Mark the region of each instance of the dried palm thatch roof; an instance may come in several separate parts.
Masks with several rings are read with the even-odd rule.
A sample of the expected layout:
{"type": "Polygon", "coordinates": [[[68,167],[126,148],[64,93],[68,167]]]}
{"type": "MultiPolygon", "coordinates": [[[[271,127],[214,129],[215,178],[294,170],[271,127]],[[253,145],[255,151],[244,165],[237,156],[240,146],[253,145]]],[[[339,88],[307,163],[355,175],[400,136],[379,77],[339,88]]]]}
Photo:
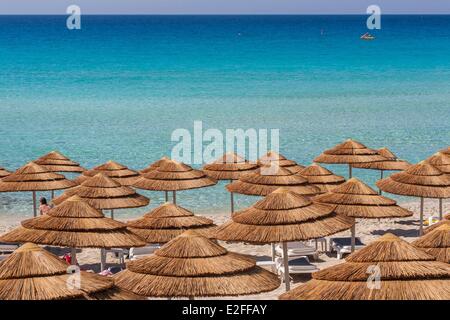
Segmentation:
{"type": "Polygon", "coordinates": [[[306,240],[318,238],[334,234],[341,231],[349,229],[355,223],[353,219],[336,213],[333,206],[313,202],[302,196],[285,188],[279,188],[248,208],[237,212],[232,215],[232,220],[218,227],[215,231],[214,235],[217,239],[227,241],[243,241],[258,244],[306,240]]]}
{"type": "Polygon", "coordinates": [[[77,248],[109,248],[113,247],[126,248],[143,246],[146,244],[140,238],[128,230],[125,224],[112,219],[106,218],[101,212],[94,208],[77,196],[73,196],[65,201],[61,204],[53,208],[45,215],[22,221],[21,226],[1,236],[0,237],[4,242],[29,242],[41,244],[77,248]]]}
{"type": "Polygon", "coordinates": [[[368,148],[360,142],[355,141],[351,139],[349,139],[337,145],[331,149],[325,151],[320,155],[314,159],[314,162],[334,164],[342,164],[365,163],[367,162],[382,161],[386,159],[383,156],[379,155],[377,151],[368,148]]]}
{"type": "Polygon", "coordinates": [[[287,159],[286,157],[281,154],[278,153],[273,151],[268,151],[267,154],[263,156],[258,159],[258,164],[261,166],[266,166],[270,165],[275,164],[286,169],[287,169],[293,173],[296,173],[305,168],[304,166],[299,164],[292,160],[287,159]]]}
{"type": "Polygon", "coordinates": [[[22,246],[0,263],[0,300],[50,300],[73,299],[89,299],[91,295],[111,295],[118,297],[131,297],[131,294],[123,291],[115,287],[113,279],[82,271],[79,273],[80,281],[77,287],[75,282],[70,286],[72,274],[68,272],[69,265],[63,260],[32,243],[27,243],[22,246]]]}
{"type": "Polygon", "coordinates": [[[265,196],[281,187],[287,188],[299,194],[309,196],[315,195],[321,193],[319,188],[308,183],[307,179],[297,174],[295,174],[283,167],[277,167],[265,166],[254,172],[243,175],[237,180],[227,185],[226,188],[230,192],[248,195],[265,196]]]}
{"type": "Polygon", "coordinates": [[[423,250],[429,254],[433,256],[439,261],[450,263],[450,224],[443,224],[438,227],[422,236],[418,239],[412,242],[412,246],[413,245],[423,250]]]}
{"type": "Polygon", "coordinates": [[[0,179],[5,177],[11,174],[12,173],[8,171],[2,167],[0,167],[0,179]]]}
{"type": "Polygon", "coordinates": [[[280,299],[293,300],[450,300],[450,266],[442,262],[434,261],[434,257],[416,248],[407,242],[391,234],[386,234],[370,244],[347,257],[346,262],[319,271],[312,274],[312,280],[280,296],[280,299]],[[369,277],[379,270],[380,279],[379,287],[374,287],[375,283],[369,277]]]}
{"type": "Polygon", "coordinates": [[[298,172],[298,174],[306,178],[309,183],[319,188],[323,192],[327,192],[331,190],[337,186],[345,182],[345,178],[341,176],[335,174],[329,170],[317,164],[313,164],[298,172]]]}
{"type": "Polygon", "coordinates": [[[80,164],[71,160],[67,157],[56,151],[52,151],[34,161],[36,163],[44,167],[52,172],[71,172],[80,173],[86,170],[86,169],[80,166],[80,164]]]}
{"type": "Polygon", "coordinates": [[[397,205],[396,201],[380,195],[374,190],[356,178],[351,178],[346,182],[338,186],[326,194],[319,195],[313,198],[314,201],[334,205],[337,213],[356,218],[384,218],[407,217],[412,216],[413,213],[397,205]]]}
{"type": "Polygon", "coordinates": [[[441,152],[436,153],[424,161],[427,162],[439,169],[441,171],[447,174],[450,174],[450,154],[446,154],[441,152]]]}
{"type": "Polygon", "coordinates": [[[63,175],[55,173],[33,162],[31,162],[26,165],[18,169],[14,172],[0,180],[0,192],[34,191],[41,191],[58,190],[72,187],[76,184],[65,178],[63,175]]]}
{"type": "Polygon", "coordinates": [[[128,229],[136,234],[148,243],[165,243],[180,235],[187,229],[192,229],[203,235],[207,236],[208,234],[215,226],[212,220],[200,216],[196,216],[190,211],[171,203],[165,203],[149,212],[139,219],[127,222],[128,229]]]}
{"type": "Polygon", "coordinates": [[[77,195],[94,208],[102,210],[111,209],[132,208],[146,206],[150,201],[149,199],[139,194],[131,187],[123,186],[113,179],[108,177],[102,173],[98,173],[97,175],[89,178],[79,186],[77,186],[66,191],[60,196],[52,200],[53,203],[57,205],[61,203],[73,195],[77,195]]]}
{"type": "Polygon", "coordinates": [[[394,194],[409,196],[432,198],[450,198],[450,175],[447,175],[432,165],[424,161],[410,167],[404,171],[393,174],[389,177],[384,179],[378,180],[376,184],[381,190],[394,194]]]}
{"type": "Polygon", "coordinates": [[[444,216],[442,220],[438,222],[433,224],[425,229],[424,232],[426,234],[445,224],[450,225],[450,214],[448,214],[444,216]]]}
{"type": "Polygon", "coordinates": [[[446,155],[450,155],[450,146],[444,149],[440,150],[440,152],[446,154],[446,155]]]}
{"type": "Polygon", "coordinates": [[[189,230],[166,244],[152,256],[129,262],[126,270],[119,273],[114,277],[117,285],[121,288],[142,296],[163,297],[196,297],[219,296],[235,296],[252,294],[271,291],[277,288],[280,284],[278,276],[257,266],[253,259],[235,253],[229,252],[221,246],[191,230],[189,230]]]}
{"type": "Polygon", "coordinates": [[[240,156],[234,153],[227,153],[212,163],[205,165],[202,169],[207,175],[217,180],[235,180],[244,174],[257,170],[259,166],[255,163],[251,163],[246,160],[240,156]]]}
{"type": "Polygon", "coordinates": [[[404,170],[408,168],[411,164],[407,161],[398,159],[396,155],[391,152],[388,148],[384,148],[377,150],[380,155],[386,158],[385,160],[372,162],[351,164],[353,168],[371,169],[376,170],[395,171],[404,170]]]}
{"type": "Polygon", "coordinates": [[[143,169],[138,172],[142,174],[143,174],[153,170],[160,166],[162,163],[170,159],[167,157],[163,156],[163,157],[156,161],[150,164],[150,165],[143,169]]]}
{"type": "Polygon", "coordinates": [[[136,171],[132,170],[121,164],[111,160],[105,163],[85,172],[74,180],[76,183],[80,184],[87,180],[90,177],[92,177],[99,173],[102,173],[118,182],[122,185],[127,186],[131,186],[141,175],[136,171]]]}
{"type": "Polygon", "coordinates": [[[135,187],[141,189],[157,191],[175,191],[193,189],[211,186],[217,183],[215,179],[208,177],[203,171],[194,169],[188,165],[172,160],[164,160],[157,168],[142,175],[133,185],[135,187]]]}

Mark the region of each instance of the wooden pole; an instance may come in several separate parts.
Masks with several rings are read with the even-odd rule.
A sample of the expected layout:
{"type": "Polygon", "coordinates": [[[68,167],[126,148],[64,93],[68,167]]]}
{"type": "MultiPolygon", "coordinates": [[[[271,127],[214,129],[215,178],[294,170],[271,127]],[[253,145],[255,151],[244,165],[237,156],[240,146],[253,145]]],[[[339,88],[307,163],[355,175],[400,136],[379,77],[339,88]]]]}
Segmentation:
{"type": "Polygon", "coordinates": [[[34,191],[32,192],[33,202],[33,213],[34,217],[37,217],[37,211],[36,196],[36,191],[34,191]]]}
{"type": "Polygon", "coordinates": [[[173,203],[176,204],[176,191],[173,191],[173,203]]]}
{"type": "Polygon", "coordinates": [[[439,219],[442,220],[443,218],[443,199],[441,198],[439,198],[439,219]]]}
{"type": "Polygon", "coordinates": [[[71,248],[71,265],[77,265],[76,249],[77,248],[71,248]]]}
{"type": "Polygon", "coordinates": [[[421,197],[420,202],[420,221],[419,232],[419,236],[422,236],[423,232],[423,221],[424,205],[424,199],[425,198],[421,197]]]}
{"type": "Polygon", "coordinates": [[[271,251],[272,261],[275,261],[276,252],[275,245],[274,243],[271,243],[271,251]]]}
{"type": "Polygon", "coordinates": [[[169,201],[168,196],[168,191],[165,191],[165,202],[168,202],[169,201]]]}
{"type": "Polygon", "coordinates": [[[349,179],[352,178],[352,167],[350,163],[349,166],[349,179]]]}
{"type": "Polygon", "coordinates": [[[51,190],[51,199],[54,199],[54,194],[55,194],[54,190],[51,190]]]}
{"type": "MultiPolygon", "coordinates": [[[[231,213],[234,213],[234,193],[232,192],[230,192],[231,209],[231,213]]],[[[230,179],[230,183],[234,182],[232,181],[234,180],[230,179]]]]}
{"type": "Polygon", "coordinates": [[[290,284],[289,269],[288,252],[287,247],[287,243],[285,242],[282,243],[283,251],[283,256],[284,274],[284,278],[286,291],[289,291],[290,289],[290,284]]]}
{"type": "MultiPolygon", "coordinates": [[[[380,179],[383,179],[384,174],[384,170],[379,171],[381,172],[380,175],[380,179]]],[[[379,194],[382,195],[382,191],[379,187],[379,194]]]]}
{"type": "Polygon", "coordinates": [[[353,253],[355,251],[356,235],[356,219],[355,222],[352,226],[351,229],[351,252],[353,253]]]}
{"type": "Polygon", "coordinates": [[[101,271],[104,271],[106,268],[106,252],[104,248],[101,248],[100,254],[101,262],[101,271]]]}
{"type": "Polygon", "coordinates": [[[114,209],[111,209],[111,219],[114,219],[114,209]]]}

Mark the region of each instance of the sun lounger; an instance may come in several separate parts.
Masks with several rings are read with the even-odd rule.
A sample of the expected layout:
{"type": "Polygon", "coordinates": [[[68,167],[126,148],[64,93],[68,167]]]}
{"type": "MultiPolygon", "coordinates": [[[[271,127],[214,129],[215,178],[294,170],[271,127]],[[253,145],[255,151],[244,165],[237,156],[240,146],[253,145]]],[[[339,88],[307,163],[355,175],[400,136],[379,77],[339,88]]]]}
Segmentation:
{"type": "Polygon", "coordinates": [[[131,260],[135,260],[143,257],[148,256],[154,253],[154,251],[155,251],[161,247],[158,245],[151,245],[147,246],[138,248],[131,248],[130,251],[129,257],[131,260]]]}
{"type": "MultiPolygon", "coordinates": [[[[318,271],[319,269],[318,267],[310,263],[309,259],[307,257],[303,256],[304,257],[299,257],[291,259],[288,261],[289,267],[289,274],[309,274],[318,271]]],[[[279,257],[275,259],[277,272],[281,277],[283,279],[284,272],[283,257],[279,257]]]]}
{"type": "Polygon", "coordinates": [[[124,265],[125,263],[125,255],[129,254],[127,249],[117,248],[111,248],[109,249],[105,249],[105,254],[110,253],[114,254],[119,261],[119,264],[124,265]]]}
{"type": "MultiPolygon", "coordinates": [[[[330,252],[335,251],[337,252],[337,257],[338,259],[342,259],[344,253],[351,253],[351,237],[341,237],[339,238],[331,238],[330,241],[330,252]]],[[[358,237],[357,237],[355,239],[355,250],[361,249],[366,245],[360,241],[362,240],[358,237]]]]}
{"type": "Polygon", "coordinates": [[[17,249],[19,248],[19,244],[4,243],[0,243],[0,254],[7,254],[11,253],[17,249]]]}
{"type": "MultiPolygon", "coordinates": [[[[317,259],[318,255],[318,251],[314,247],[304,244],[306,243],[300,242],[290,242],[287,244],[288,252],[288,257],[292,257],[309,256],[314,257],[312,258],[317,259]]],[[[282,256],[283,252],[282,247],[281,245],[277,245],[275,249],[275,251],[278,256],[282,256]]]]}

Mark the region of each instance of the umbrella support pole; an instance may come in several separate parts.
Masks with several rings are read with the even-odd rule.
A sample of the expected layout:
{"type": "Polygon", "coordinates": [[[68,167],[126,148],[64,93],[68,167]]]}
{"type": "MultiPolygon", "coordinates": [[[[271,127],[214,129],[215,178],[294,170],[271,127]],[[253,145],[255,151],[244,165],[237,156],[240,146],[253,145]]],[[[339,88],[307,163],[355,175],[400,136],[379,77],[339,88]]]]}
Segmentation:
{"type": "MultiPolygon", "coordinates": [[[[380,170],[380,179],[383,179],[384,174],[384,170],[380,170]]],[[[382,191],[379,187],[379,194],[382,195],[382,191]]]]}
{"type": "Polygon", "coordinates": [[[439,198],[439,220],[442,220],[443,218],[443,199],[441,198],[439,198]]]}
{"type": "Polygon", "coordinates": [[[352,167],[350,163],[349,165],[349,179],[353,178],[352,177],[352,167]]]}
{"type": "Polygon", "coordinates": [[[77,265],[76,249],[77,248],[71,248],[71,265],[77,265]]]}
{"type": "Polygon", "coordinates": [[[424,205],[424,199],[425,198],[421,197],[420,202],[420,219],[419,232],[419,236],[422,236],[423,234],[423,221],[424,205]]]}
{"type": "Polygon", "coordinates": [[[33,202],[33,216],[36,217],[37,217],[37,211],[36,196],[36,191],[34,191],[32,192],[33,202]]]}
{"type": "MultiPolygon", "coordinates": [[[[234,193],[232,192],[230,192],[231,209],[231,213],[234,213],[234,193]]],[[[234,182],[232,181],[234,180],[230,179],[230,183],[234,182]]]]}
{"type": "Polygon", "coordinates": [[[51,192],[51,197],[52,201],[54,199],[54,195],[55,193],[53,189],[51,192]]]}
{"type": "Polygon", "coordinates": [[[177,205],[176,204],[176,191],[173,191],[173,204],[177,205]]]}
{"type": "Polygon", "coordinates": [[[165,202],[168,202],[169,200],[168,195],[168,191],[165,191],[165,202]]]}
{"type": "Polygon", "coordinates": [[[276,252],[275,245],[274,243],[271,243],[271,256],[273,263],[275,260],[276,252]]]}
{"type": "Polygon", "coordinates": [[[356,220],[355,223],[352,225],[351,230],[351,252],[353,253],[355,251],[356,235],[356,220]]]}
{"type": "Polygon", "coordinates": [[[287,246],[287,242],[283,242],[282,246],[283,248],[283,256],[284,274],[284,279],[286,291],[289,291],[290,289],[290,285],[289,268],[288,253],[287,246]]]}
{"type": "Polygon", "coordinates": [[[187,299],[191,300],[195,300],[195,297],[193,296],[189,296],[189,298],[187,299]]]}
{"type": "Polygon", "coordinates": [[[111,209],[111,219],[114,219],[114,209],[111,209]]]}
{"type": "Polygon", "coordinates": [[[100,255],[101,264],[100,265],[100,271],[104,271],[106,268],[106,252],[104,248],[101,248],[100,255]]]}

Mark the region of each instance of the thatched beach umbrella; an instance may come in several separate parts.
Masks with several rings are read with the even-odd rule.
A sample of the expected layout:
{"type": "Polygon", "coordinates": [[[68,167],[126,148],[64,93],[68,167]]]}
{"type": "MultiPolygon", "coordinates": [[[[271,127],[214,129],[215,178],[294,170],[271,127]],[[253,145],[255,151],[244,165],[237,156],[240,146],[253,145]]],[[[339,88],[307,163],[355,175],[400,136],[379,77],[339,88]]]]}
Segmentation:
{"type": "Polygon", "coordinates": [[[404,171],[390,175],[390,177],[377,181],[376,184],[380,189],[386,192],[399,195],[420,197],[420,222],[419,235],[423,235],[423,222],[424,198],[450,198],[450,176],[441,171],[427,162],[423,161],[410,167],[404,171]]]}
{"type": "Polygon", "coordinates": [[[267,166],[274,165],[282,167],[286,169],[287,169],[293,173],[296,173],[305,168],[303,165],[300,165],[294,161],[288,159],[284,156],[283,155],[273,151],[269,151],[268,153],[258,159],[258,164],[261,166],[267,166]]]}
{"type": "Polygon", "coordinates": [[[72,253],[73,263],[76,263],[76,248],[126,248],[144,246],[145,242],[137,236],[128,230],[126,224],[105,217],[102,212],[94,208],[84,201],[77,195],[71,197],[59,205],[51,209],[46,215],[22,221],[21,226],[7,233],[0,236],[0,241],[18,243],[29,242],[45,245],[49,245],[72,248],[72,253]]]}
{"type": "MultiPolygon", "coordinates": [[[[227,153],[212,163],[205,165],[202,169],[207,175],[217,180],[229,180],[231,184],[234,180],[239,179],[243,175],[247,173],[253,172],[259,168],[257,164],[248,162],[248,161],[234,153],[227,153]]],[[[234,211],[234,193],[230,192],[231,210],[232,214],[234,211]]]]}
{"type": "Polygon", "coordinates": [[[450,146],[444,149],[440,150],[440,152],[446,154],[446,155],[450,155],[450,146]]]}
{"type": "Polygon", "coordinates": [[[297,174],[293,173],[287,169],[282,167],[272,167],[268,166],[266,167],[262,167],[254,172],[243,175],[237,180],[226,186],[228,191],[241,194],[259,196],[265,196],[279,188],[283,187],[302,195],[309,196],[316,195],[323,192],[319,188],[310,184],[307,179],[297,174]]]}
{"type": "Polygon", "coordinates": [[[2,167],[0,167],[0,179],[5,177],[11,174],[12,173],[2,167]]]}
{"type": "Polygon", "coordinates": [[[337,214],[332,206],[313,202],[306,198],[286,188],[279,188],[249,208],[239,211],[232,215],[232,220],[218,227],[215,233],[215,237],[220,240],[245,242],[259,244],[266,244],[283,243],[284,272],[286,289],[288,291],[290,286],[287,248],[287,242],[311,240],[331,235],[351,228],[354,223],[354,219],[346,216],[337,214]]]}
{"type": "Polygon", "coordinates": [[[200,216],[196,216],[190,211],[174,204],[170,203],[166,203],[145,214],[142,218],[126,222],[129,229],[148,243],[165,243],[180,235],[187,230],[194,230],[199,233],[205,235],[215,227],[213,220],[200,216]]]}
{"type": "Polygon", "coordinates": [[[98,173],[97,175],[89,178],[80,185],[66,191],[60,196],[52,200],[52,202],[57,205],[61,203],[73,195],[77,195],[96,209],[103,210],[111,210],[111,218],[113,218],[115,209],[135,208],[145,206],[149,204],[150,200],[144,196],[140,195],[131,187],[123,186],[118,182],[102,173],[98,173]]]}
{"type": "Polygon", "coordinates": [[[73,181],[79,184],[83,183],[85,181],[90,177],[92,177],[99,173],[102,173],[118,182],[122,185],[126,186],[130,186],[141,176],[138,172],[130,169],[122,164],[110,160],[110,161],[86,171],[76,179],[73,181]]]}
{"type": "MultiPolygon", "coordinates": [[[[380,155],[386,158],[385,160],[372,162],[351,164],[353,168],[365,169],[378,170],[380,171],[380,179],[383,179],[384,171],[401,171],[406,169],[412,165],[404,160],[398,159],[396,155],[386,148],[382,148],[377,150],[380,155]]],[[[381,189],[380,192],[381,195],[381,189]]]]}
{"type": "Polygon", "coordinates": [[[412,246],[413,245],[423,250],[429,254],[433,256],[439,261],[450,263],[450,224],[444,224],[427,233],[418,239],[412,242],[412,246]]]}
{"type": "Polygon", "coordinates": [[[378,151],[370,149],[361,143],[351,139],[349,139],[337,145],[331,149],[325,151],[320,155],[314,159],[314,162],[330,164],[348,164],[349,170],[349,178],[353,177],[352,176],[352,165],[358,163],[364,163],[378,161],[382,161],[386,160],[384,157],[378,154],[378,151]]]}
{"type": "Polygon", "coordinates": [[[306,178],[310,184],[315,186],[319,188],[323,192],[327,192],[339,185],[345,182],[345,178],[341,176],[335,174],[331,171],[317,164],[313,164],[299,171],[298,174],[306,178]]]}
{"type": "Polygon", "coordinates": [[[161,164],[167,160],[169,160],[171,159],[163,155],[163,157],[147,166],[147,167],[139,171],[139,173],[143,174],[151,171],[155,169],[161,165],[161,164]]]}
{"type": "Polygon", "coordinates": [[[79,163],[73,161],[59,152],[55,151],[52,151],[37,159],[34,162],[44,167],[52,172],[67,172],[80,173],[86,170],[85,168],[81,167],[79,163]]]}
{"type": "Polygon", "coordinates": [[[142,175],[133,185],[133,187],[140,189],[156,191],[173,191],[173,203],[176,203],[176,191],[194,189],[206,187],[214,185],[218,182],[215,179],[208,177],[203,171],[194,169],[187,165],[174,160],[165,160],[160,163],[159,167],[142,175]]]}
{"type": "Polygon", "coordinates": [[[373,242],[366,247],[348,256],[345,263],[339,264],[319,271],[312,274],[313,279],[278,297],[284,300],[450,300],[450,265],[435,260],[435,258],[394,235],[388,233],[373,242]]]}
{"type": "Polygon", "coordinates": [[[75,269],[67,264],[56,256],[34,244],[28,243],[22,246],[0,263],[0,300],[51,300],[74,299],[98,299],[97,295],[115,299],[138,299],[139,297],[116,287],[112,278],[81,271],[74,273],[75,269]]]}
{"type": "MultiPolygon", "coordinates": [[[[367,219],[394,218],[411,217],[413,213],[397,205],[396,201],[380,195],[374,190],[356,178],[351,178],[346,182],[326,193],[313,198],[314,201],[335,206],[335,212],[354,218],[367,219]]],[[[356,223],[352,226],[351,233],[351,251],[353,252],[355,248],[356,227],[356,223]]]]}
{"type": "MultiPolygon", "coordinates": [[[[425,160],[427,162],[439,169],[441,171],[449,175],[450,175],[450,153],[447,154],[443,152],[438,152],[433,155],[425,160]]],[[[443,211],[443,199],[439,197],[439,215],[440,219],[442,219],[443,211]]]]}
{"type": "Polygon", "coordinates": [[[189,230],[166,244],[152,255],[144,258],[127,263],[127,268],[114,276],[116,284],[121,288],[142,296],[153,297],[187,297],[191,298],[200,297],[231,296],[247,295],[271,291],[279,287],[280,282],[276,275],[262,268],[258,267],[253,259],[236,253],[229,252],[221,246],[191,230],[189,230]]]}
{"type": "Polygon", "coordinates": [[[5,177],[0,180],[0,192],[18,192],[31,191],[33,196],[33,213],[35,217],[37,216],[36,191],[46,191],[66,189],[72,187],[76,184],[65,178],[63,175],[52,172],[45,168],[33,162],[31,162],[26,165],[18,169],[13,173],[5,177]]]}
{"type": "Polygon", "coordinates": [[[441,226],[446,224],[450,225],[450,214],[448,214],[444,216],[443,219],[436,223],[435,223],[428,227],[424,229],[424,234],[426,234],[432,231],[441,226]]]}

